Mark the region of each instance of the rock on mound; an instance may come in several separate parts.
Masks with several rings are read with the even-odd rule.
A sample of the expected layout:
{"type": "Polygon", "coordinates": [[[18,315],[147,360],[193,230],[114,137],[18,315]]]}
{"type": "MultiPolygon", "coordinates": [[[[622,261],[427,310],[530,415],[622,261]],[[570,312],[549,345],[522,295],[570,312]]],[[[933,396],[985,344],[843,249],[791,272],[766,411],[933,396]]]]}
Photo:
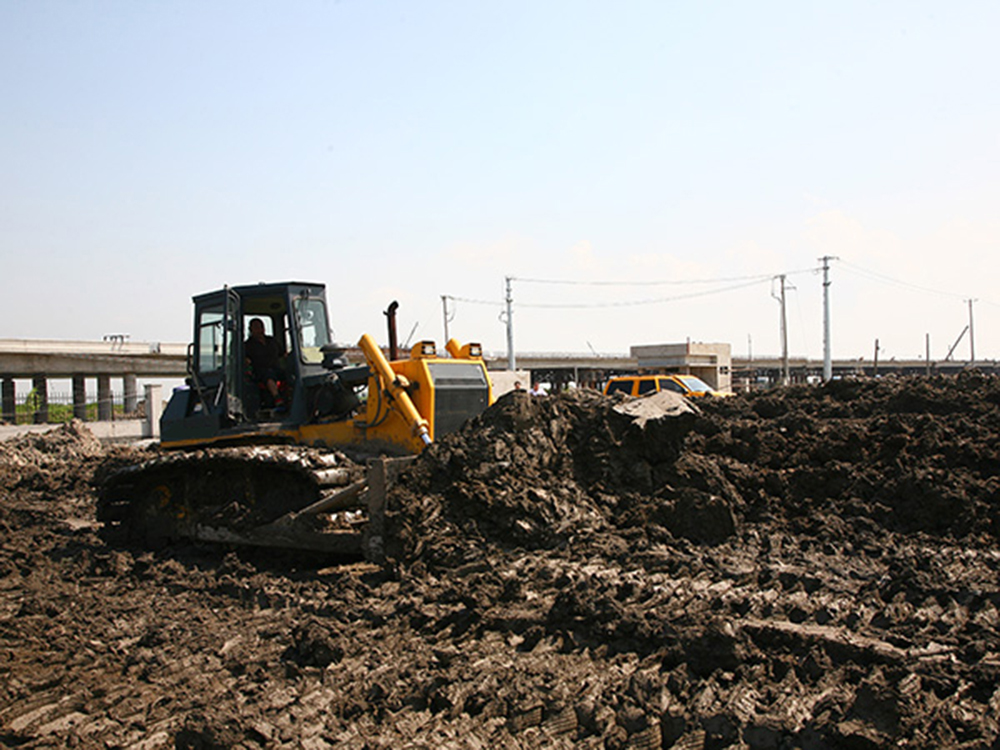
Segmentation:
{"type": "Polygon", "coordinates": [[[726,482],[714,468],[679,461],[686,434],[694,423],[698,412],[677,394],[665,393],[639,400],[612,399],[591,391],[577,391],[555,397],[535,398],[519,392],[508,394],[463,429],[427,449],[393,493],[390,536],[398,546],[389,552],[408,561],[421,558],[436,564],[459,564],[477,558],[483,546],[550,548],[601,536],[604,544],[628,545],[631,537],[653,526],[654,534],[702,535],[706,513],[732,532],[732,487],[717,496],[726,482]]]}

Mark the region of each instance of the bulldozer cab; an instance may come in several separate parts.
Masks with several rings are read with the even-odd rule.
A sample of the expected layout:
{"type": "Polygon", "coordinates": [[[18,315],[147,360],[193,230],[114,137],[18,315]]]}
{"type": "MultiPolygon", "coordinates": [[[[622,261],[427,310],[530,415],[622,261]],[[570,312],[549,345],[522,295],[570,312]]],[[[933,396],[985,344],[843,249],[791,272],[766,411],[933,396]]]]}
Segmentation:
{"type": "Polygon", "coordinates": [[[325,377],[324,359],[330,338],[324,286],[316,283],[290,282],[229,287],[194,297],[194,336],[188,355],[187,399],[178,399],[184,410],[165,420],[167,424],[183,424],[184,437],[194,439],[218,435],[224,428],[252,423],[279,421],[303,422],[307,418],[303,388],[310,380],[325,377]],[[266,372],[253,371],[247,349],[253,320],[261,321],[268,346],[276,356],[266,372]],[[277,400],[266,382],[270,379],[276,384],[280,396],[277,400]]]}

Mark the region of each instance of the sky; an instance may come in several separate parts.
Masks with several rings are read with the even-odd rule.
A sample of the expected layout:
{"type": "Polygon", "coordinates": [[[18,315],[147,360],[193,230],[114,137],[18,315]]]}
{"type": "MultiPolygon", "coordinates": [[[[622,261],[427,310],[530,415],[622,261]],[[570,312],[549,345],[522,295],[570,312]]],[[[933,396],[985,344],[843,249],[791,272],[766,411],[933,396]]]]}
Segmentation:
{"type": "Polygon", "coordinates": [[[386,342],[384,309],[398,300],[400,339],[443,341],[446,303],[450,336],[506,352],[505,292],[509,279],[515,347],[518,352],[625,353],[631,345],[696,341],[731,343],[734,356],[780,354],[780,277],[785,276],[788,347],[792,356],[823,356],[823,261],[828,256],[832,356],[879,358],[930,358],[970,357],[969,322],[977,359],[1000,359],[1000,45],[1000,4],[992,1],[682,2],[301,0],[296,3],[2,0],[0,21],[0,338],[91,339],[126,333],[131,341],[185,342],[191,338],[191,296],[228,285],[293,280],[325,282],[335,340],[354,344],[365,331],[386,342]]]}

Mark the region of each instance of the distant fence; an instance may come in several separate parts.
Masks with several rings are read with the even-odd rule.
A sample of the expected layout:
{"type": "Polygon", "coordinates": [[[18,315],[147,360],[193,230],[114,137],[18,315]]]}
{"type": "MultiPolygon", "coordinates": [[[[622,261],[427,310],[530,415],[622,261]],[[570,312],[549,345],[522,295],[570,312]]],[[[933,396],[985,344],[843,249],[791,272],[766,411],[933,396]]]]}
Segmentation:
{"type": "Polygon", "coordinates": [[[75,405],[72,392],[49,391],[44,402],[35,390],[15,396],[15,417],[12,421],[9,415],[3,415],[6,422],[16,424],[35,424],[39,423],[58,424],[68,422],[75,418],[87,421],[98,421],[102,414],[110,414],[110,420],[141,419],[145,414],[144,402],[140,399],[137,410],[130,412],[125,411],[125,394],[121,392],[112,392],[109,397],[102,400],[88,394],[85,403],[75,405]]]}

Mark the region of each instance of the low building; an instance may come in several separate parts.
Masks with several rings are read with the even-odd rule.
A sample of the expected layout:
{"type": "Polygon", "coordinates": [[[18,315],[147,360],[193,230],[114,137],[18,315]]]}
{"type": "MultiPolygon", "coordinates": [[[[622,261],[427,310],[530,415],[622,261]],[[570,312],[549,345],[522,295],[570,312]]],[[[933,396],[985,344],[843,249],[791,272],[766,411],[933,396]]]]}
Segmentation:
{"type": "Polygon", "coordinates": [[[658,372],[688,374],[699,377],[716,390],[728,392],[732,390],[732,374],[731,345],[727,343],[688,342],[677,344],[639,345],[630,347],[630,354],[636,360],[639,372],[658,372]]]}

